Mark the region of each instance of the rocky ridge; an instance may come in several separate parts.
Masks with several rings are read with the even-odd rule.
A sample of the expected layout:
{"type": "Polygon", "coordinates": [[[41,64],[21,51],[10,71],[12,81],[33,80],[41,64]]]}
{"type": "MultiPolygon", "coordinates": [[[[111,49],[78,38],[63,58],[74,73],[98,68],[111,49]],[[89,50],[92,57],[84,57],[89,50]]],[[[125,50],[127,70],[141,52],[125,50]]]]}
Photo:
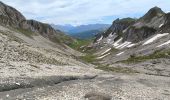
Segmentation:
{"type": "Polygon", "coordinates": [[[54,42],[61,43],[61,44],[63,43],[68,44],[74,41],[74,40],[63,33],[61,31],[53,29],[50,25],[43,23],[33,20],[28,20],[18,11],[14,8],[7,5],[1,2],[0,3],[0,14],[1,12],[0,17],[1,19],[0,20],[2,25],[13,27],[22,31],[29,31],[33,32],[38,33],[44,37],[54,42]]]}

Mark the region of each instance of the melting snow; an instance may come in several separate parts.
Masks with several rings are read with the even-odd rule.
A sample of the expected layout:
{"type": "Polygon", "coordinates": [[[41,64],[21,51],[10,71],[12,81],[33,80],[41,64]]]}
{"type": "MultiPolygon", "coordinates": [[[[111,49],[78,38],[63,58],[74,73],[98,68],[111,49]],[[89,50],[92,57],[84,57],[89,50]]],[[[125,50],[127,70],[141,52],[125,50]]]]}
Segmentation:
{"type": "Polygon", "coordinates": [[[124,31],[123,29],[123,33],[125,33],[126,32],[126,28],[124,31]]]}
{"type": "Polygon", "coordinates": [[[113,33],[112,31],[109,35],[109,37],[113,37],[115,35],[111,33],[113,33]]]}
{"type": "Polygon", "coordinates": [[[161,24],[160,23],[159,28],[163,26],[165,24],[161,24]]]}
{"type": "Polygon", "coordinates": [[[122,44],[117,46],[118,47],[114,47],[118,49],[119,47],[121,49],[129,45],[130,44],[132,43],[127,41],[123,43],[122,44]]]}
{"type": "Polygon", "coordinates": [[[127,45],[131,44],[131,42],[125,42],[125,44],[119,48],[122,49],[124,49],[122,48],[129,46],[127,45]]]}
{"type": "Polygon", "coordinates": [[[135,46],[137,44],[131,44],[127,46],[129,48],[135,46]]]}
{"type": "Polygon", "coordinates": [[[100,42],[103,38],[103,36],[102,36],[96,41],[100,42]]]}
{"type": "Polygon", "coordinates": [[[8,99],[9,95],[9,94],[7,94],[6,96],[8,99]]]}
{"type": "Polygon", "coordinates": [[[111,54],[109,53],[102,56],[97,58],[97,59],[101,59],[111,54]]]}
{"type": "Polygon", "coordinates": [[[117,54],[115,55],[118,56],[119,56],[123,54],[125,52],[121,52],[117,54]]]}
{"type": "Polygon", "coordinates": [[[14,83],[17,85],[22,85],[19,83],[14,83]]]}
{"type": "Polygon", "coordinates": [[[170,44],[170,40],[166,42],[156,47],[162,47],[162,46],[170,44]]]}
{"type": "Polygon", "coordinates": [[[110,48],[108,49],[101,54],[102,55],[110,51],[112,49],[110,48]]]}
{"type": "Polygon", "coordinates": [[[143,45],[145,45],[149,44],[158,39],[169,34],[170,33],[165,33],[161,34],[158,34],[153,37],[145,42],[143,45]]]}
{"type": "Polygon", "coordinates": [[[108,44],[111,43],[111,39],[107,39],[107,42],[108,44]]]}
{"type": "Polygon", "coordinates": [[[114,47],[115,45],[115,47],[119,45],[118,43],[122,41],[123,38],[120,38],[120,39],[116,41],[113,45],[114,47]]]}

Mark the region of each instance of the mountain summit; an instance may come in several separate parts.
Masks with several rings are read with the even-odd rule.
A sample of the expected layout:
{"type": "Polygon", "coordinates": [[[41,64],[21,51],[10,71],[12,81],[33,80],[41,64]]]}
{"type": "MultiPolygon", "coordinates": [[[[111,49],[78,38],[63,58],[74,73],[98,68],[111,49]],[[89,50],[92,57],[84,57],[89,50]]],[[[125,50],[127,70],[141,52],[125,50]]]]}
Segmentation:
{"type": "Polygon", "coordinates": [[[153,18],[156,17],[160,17],[166,13],[162,11],[162,9],[156,6],[156,7],[151,8],[141,19],[140,17],[140,20],[149,21],[153,18]]]}

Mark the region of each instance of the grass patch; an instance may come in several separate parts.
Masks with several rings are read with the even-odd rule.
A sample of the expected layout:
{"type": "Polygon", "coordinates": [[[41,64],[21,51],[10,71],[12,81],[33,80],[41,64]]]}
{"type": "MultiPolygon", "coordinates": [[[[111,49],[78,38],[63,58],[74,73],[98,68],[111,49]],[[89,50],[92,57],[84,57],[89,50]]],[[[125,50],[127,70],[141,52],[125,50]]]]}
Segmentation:
{"type": "Polygon", "coordinates": [[[168,51],[162,51],[158,50],[160,51],[156,51],[152,54],[144,56],[139,56],[131,55],[131,57],[126,60],[120,61],[118,62],[125,63],[137,63],[142,62],[153,59],[166,58],[170,57],[170,50],[168,51]]]}
{"type": "Polygon", "coordinates": [[[31,31],[26,29],[16,28],[15,30],[25,35],[26,36],[30,37],[31,39],[33,35],[37,35],[37,34],[31,31]]]}
{"type": "Polygon", "coordinates": [[[85,56],[81,56],[80,59],[86,62],[91,63],[95,62],[96,60],[96,56],[92,54],[86,54],[85,56]]]}
{"type": "Polygon", "coordinates": [[[127,68],[123,67],[125,68],[121,67],[113,67],[103,66],[99,66],[95,68],[98,69],[110,72],[123,73],[138,73],[138,72],[130,68],[127,68]]]}
{"type": "Polygon", "coordinates": [[[74,39],[64,34],[61,34],[63,35],[59,35],[61,36],[57,38],[59,39],[61,43],[65,43],[65,44],[69,45],[74,42],[74,39]]]}
{"type": "Polygon", "coordinates": [[[119,50],[115,48],[112,48],[111,51],[113,53],[120,51],[119,50]]]}
{"type": "Polygon", "coordinates": [[[86,46],[94,40],[92,39],[82,40],[78,39],[77,40],[70,44],[69,46],[74,49],[80,51],[82,51],[82,48],[80,47],[86,46]]]}

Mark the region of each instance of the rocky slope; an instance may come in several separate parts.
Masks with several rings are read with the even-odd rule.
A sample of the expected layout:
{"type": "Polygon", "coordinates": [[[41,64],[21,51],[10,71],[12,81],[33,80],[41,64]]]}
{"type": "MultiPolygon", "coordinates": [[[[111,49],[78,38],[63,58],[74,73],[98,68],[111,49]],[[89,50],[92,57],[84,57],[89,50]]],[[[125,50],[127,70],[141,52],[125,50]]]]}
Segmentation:
{"type": "MultiPolygon", "coordinates": [[[[111,53],[107,56],[100,58],[101,65],[108,65],[106,66],[96,66],[83,61],[76,56],[84,55],[77,51],[73,50],[65,45],[57,41],[53,41],[54,38],[59,39],[62,34],[58,33],[46,24],[32,20],[28,21],[17,11],[13,8],[1,3],[0,6],[2,18],[1,17],[0,34],[0,100],[139,100],[143,99],[148,100],[153,100],[157,99],[164,100],[170,100],[170,89],[169,85],[170,81],[169,75],[168,59],[158,59],[158,61],[152,61],[152,66],[146,62],[132,67],[123,66],[119,62],[119,67],[115,67],[113,63],[117,60],[119,61],[126,58],[130,55],[135,53],[140,54],[140,52],[151,51],[155,46],[166,47],[168,43],[166,43],[168,39],[170,39],[169,35],[163,34],[165,37],[158,40],[162,42],[154,42],[152,45],[148,44],[143,47],[141,46],[131,49],[122,49],[122,51],[118,51],[114,53],[111,53]],[[164,67],[157,67],[162,66],[162,62],[166,62],[164,67]],[[10,18],[12,15],[15,20],[10,18]],[[118,56],[114,55],[119,52],[118,56]],[[16,19],[21,17],[21,19],[16,20],[16,19]],[[125,50],[124,53],[119,53],[125,50]]],[[[166,19],[167,19],[166,23],[162,26],[162,30],[168,28],[168,22],[169,18],[167,15],[166,19]]],[[[110,48],[106,51],[99,53],[103,56],[107,53],[110,52],[110,48]]],[[[147,43],[151,43],[149,39],[141,42],[141,44],[145,42],[147,43]]],[[[169,53],[166,52],[165,56],[168,58],[169,53]]],[[[102,50],[108,48],[107,44],[102,50]]],[[[120,28],[121,31],[125,28],[120,28]]]]}

